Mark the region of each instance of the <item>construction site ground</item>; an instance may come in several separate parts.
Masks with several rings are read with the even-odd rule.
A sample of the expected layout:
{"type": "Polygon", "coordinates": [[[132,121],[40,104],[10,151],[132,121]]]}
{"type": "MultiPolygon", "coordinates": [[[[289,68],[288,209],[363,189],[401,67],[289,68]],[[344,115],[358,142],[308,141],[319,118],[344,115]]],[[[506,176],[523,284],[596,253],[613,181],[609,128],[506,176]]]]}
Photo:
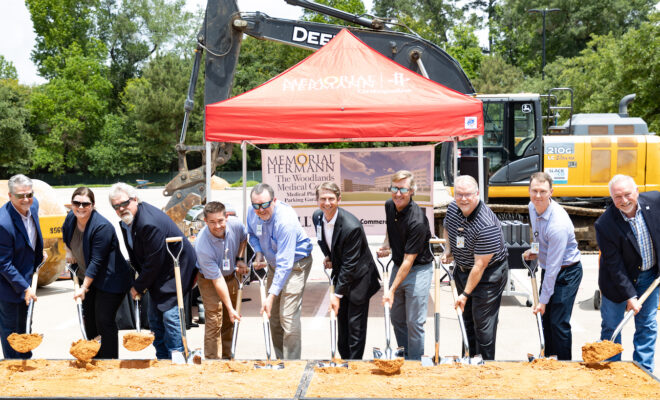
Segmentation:
{"type": "MultiPolygon", "coordinates": [[[[45,334],[43,342],[33,353],[33,358],[48,359],[73,359],[69,352],[71,343],[81,338],[73,297],[73,283],[69,280],[60,280],[38,290],[39,301],[35,304],[32,332],[45,334]]],[[[321,252],[316,245],[313,254],[314,262],[304,294],[302,316],[302,359],[330,359],[328,305],[328,285],[326,277],[321,268],[321,252]]],[[[496,360],[526,360],[528,352],[538,356],[540,350],[535,318],[526,304],[526,296],[503,296],[498,325],[496,360]]],[[[594,294],[597,289],[597,255],[587,254],[582,256],[584,275],[577,296],[572,317],[573,347],[573,360],[581,360],[581,345],[598,340],[600,333],[600,312],[594,308],[594,294]]],[[[237,359],[265,359],[265,350],[261,318],[259,314],[259,295],[257,281],[245,288],[242,315],[236,353],[237,359]]],[[[440,300],[440,356],[459,355],[461,341],[460,332],[449,286],[442,285],[440,300]]],[[[385,343],[383,312],[380,292],[372,298],[370,305],[366,349],[363,359],[372,359],[372,347],[383,347],[385,343]]],[[[213,192],[213,199],[227,203],[242,217],[242,191],[237,188],[213,192]]],[[[97,210],[116,225],[119,219],[111,208],[107,198],[108,188],[94,188],[97,210]]],[[[434,301],[431,288],[425,339],[425,353],[431,355],[434,350],[434,301]]],[[[169,199],[162,195],[162,188],[138,189],[141,199],[162,208],[169,199]]],[[[526,270],[513,269],[511,281],[516,291],[530,293],[531,284],[526,270]]],[[[634,324],[633,320],[623,329],[623,360],[632,361],[634,324]]],[[[153,346],[138,352],[131,352],[120,346],[120,359],[154,359],[155,353],[153,346]]],[[[191,348],[202,348],[204,324],[187,331],[188,343],[191,348]]],[[[62,204],[69,203],[73,189],[55,189],[59,200],[62,204]]],[[[373,253],[379,247],[383,237],[369,237],[373,253]]],[[[120,331],[120,338],[125,333],[131,331],[120,331]]]]}

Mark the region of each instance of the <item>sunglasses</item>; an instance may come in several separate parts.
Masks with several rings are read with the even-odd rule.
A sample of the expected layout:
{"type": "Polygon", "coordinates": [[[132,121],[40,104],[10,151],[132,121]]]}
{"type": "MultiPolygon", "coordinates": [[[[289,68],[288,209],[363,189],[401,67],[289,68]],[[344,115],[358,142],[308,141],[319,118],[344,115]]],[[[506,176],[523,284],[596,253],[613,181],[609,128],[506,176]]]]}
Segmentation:
{"type": "Polygon", "coordinates": [[[266,202],[258,204],[259,203],[252,203],[253,210],[266,209],[271,205],[272,201],[273,200],[266,202]]]}
{"type": "Polygon", "coordinates": [[[406,194],[412,189],[408,188],[398,187],[394,186],[390,186],[390,190],[393,194],[397,192],[398,191],[402,194],[406,194]]]}
{"type": "Polygon", "coordinates": [[[79,207],[86,208],[92,205],[92,203],[90,202],[84,202],[76,201],[72,201],[73,206],[77,207],[75,208],[81,208],[79,207]]]}
{"type": "Polygon", "coordinates": [[[29,199],[33,197],[34,196],[34,192],[28,192],[30,193],[17,194],[13,194],[13,196],[19,199],[29,199]]]}
{"type": "Polygon", "coordinates": [[[133,198],[130,198],[126,200],[117,204],[112,204],[112,208],[115,210],[119,210],[120,208],[127,207],[132,199],[133,198]]]}

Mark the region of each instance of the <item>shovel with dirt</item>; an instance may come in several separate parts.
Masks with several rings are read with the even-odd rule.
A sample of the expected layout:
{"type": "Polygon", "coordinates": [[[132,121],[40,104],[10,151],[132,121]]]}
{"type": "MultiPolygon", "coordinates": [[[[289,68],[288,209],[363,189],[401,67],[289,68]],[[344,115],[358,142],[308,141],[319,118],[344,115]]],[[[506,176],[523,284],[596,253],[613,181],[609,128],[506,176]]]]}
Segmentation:
{"type": "MultiPolygon", "coordinates": [[[[266,359],[265,363],[259,363],[255,364],[255,368],[260,369],[273,369],[277,370],[285,368],[283,361],[271,360],[271,346],[272,338],[269,318],[265,311],[262,314],[262,320],[264,337],[266,352],[266,359]]],[[[259,280],[261,302],[262,306],[267,302],[266,290],[266,275],[267,277],[266,267],[258,270],[255,267],[256,261],[251,264],[252,269],[259,280]]],[[[261,261],[262,265],[266,262],[261,261]]]]}
{"type": "MultiPolygon", "coordinates": [[[[528,270],[530,275],[531,281],[533,300],[533,307],[537,307],[539,303],[539,294],[536,276],[536,272],[538,268],[538,262],[527,263],[527,260],[525,260],[524,255],[521,255],[521,259],[523,264],[528,270]]],[[[536,312],[537,327],[539,336],[540,344],[540,352],[538,357],[536,357],[532,354],[528,352],[528,359],[530,362],[537,358],[545,358],[545,341],[542,320],[542,316],[540,312],[536,312]]]]}
{"type": "MultiPolygon", "coordinates": [[[[83,312],[81,299],[79,297],[75,299],[78,316],[78,319],[81,332],[83,338],[73,343],[70,349],[70,354],[78,360],[82,362],[88,362],[97,355],[101,345],[100,341],[100,337],[98,337],[93,340],[89,340],[85,329],[83,312]]],[[[80,287],[78,278],[75,271],[71,266],[71,264],[66,264],[66,269],[68,269],[74,284],[74,293],[78,292],[80,287]]]]}
{"type": "MultiPolygon", "coordinates": [[[[622,345],[614,342],[620,333],[625,325],[634,315],[634,310],[630,310],[625,313],[624,317],[613,333],[610,340],[607,340],[590,343],[585,344],[582,348],[582,356],[585,363],[589,364],[598,363],[617,355],[623,351],[622,345]]],[[[653,291],[657,288],[660,283],[660,277],[657,277],[638,300],[641,306],[653,291]]]]}
{"type": "Polygon", "coordinates": [[[130,332],[124,335],[123,340],[123,346],[130,351],[140,351],[146,348],[153,343],[155,336],[150,332],[141,333],[140,304],[141,297],[138,293],[134,299],[135,320],[136,326],[136,332],[130,332]]]}
{"type": "MultiPolygon", "coordinates": [[[[26,353],[32,351],[40,345],[43,339],[43,334],[31,333],[32,317],[34,305],[34,300],[30,299],[29,301],[26,320],[26,329],[24,334],[11,333],[7,339],[11,347],[16,351],[20,353],[26,353]]],[[[36,293],[38,280],[39,271],[46,261],[47,257],[44,257],[41,263],[36,268],[33,274],[31,285],[31,289],[32,293],[36,293]]]]}
{"type": "MultiPolygon", "coordinates": [[[[390,374],[398,372],[403,364],[404,348],[399,346],[394,352],[391,347],[391,331],[390,308],[391,306],[389,302],[385,302],[384,307],[384,318],[386,343],[384,351],[377,347],[373,348],[374,363],[383,372],[390,374]]],[[[383,264],[378,256],[376,258],[382,269],[382,280],[384,293],[389,292],[389,269],[393,261],[390,257],[389,261],[385,264],[383,264]]]]}
{"type": "MultiPolygon", "coordinates": [[[[337,321],[335,311],[331,306],[330,311],[330,335],[331,353],[331,357],[330,362],[319,362],[319,367],[339,367],[348,368],[348,363],[336,357],[337,337],[337,321]]],[[[332,283],[331,274],[327,271],[330,270],[323,265],[323,270],[329,282],[329,295],[331,299],[334,294],[334,284],[332,283]]]]}
{"type": "Polygon", "coordinates": [[[181,337],[184,349],[183,352],[177,351],[171,351],[172,364],[201,364],[201,349],[197,349],[190,351],[188,346],[186,334],[186,318],[185,314],[183,296],[179,258],[183,249],[183,237],[179,236],[177,237],[169,237],[165,239],[167,251],[173,259],[177,301],[179,313],[179,321],[181,337]],[[179,249],[176,257],[170,247],[174,247],[179,242],[179,249]]]}

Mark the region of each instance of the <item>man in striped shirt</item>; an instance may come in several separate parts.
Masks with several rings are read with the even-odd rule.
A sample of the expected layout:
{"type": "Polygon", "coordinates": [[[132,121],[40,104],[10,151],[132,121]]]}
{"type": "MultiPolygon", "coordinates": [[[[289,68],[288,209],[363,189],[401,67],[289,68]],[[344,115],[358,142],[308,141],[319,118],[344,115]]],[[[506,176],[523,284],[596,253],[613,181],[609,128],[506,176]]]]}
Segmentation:
{"type": "Polygon", "coordinates": [[[479,199],[478,184],[471,176],[464,175],[456,178],[454,189],[454,201],[449,204],[444,222],[444,237],[448,245],[442,259],[443,263],[455,261],[455,269],[454,274],[459,295],[454,306],[462,308],[468,340],[470,357],[480,353],[484,360],[494,360],[497,324],[501,299],[507,280],[508,263],[507,254],[500,223],[494,213],[479,199]]]}
{"type": "MultiPolygon", "coordinates": [[[[598,283],[602,294],[601,313],[601,339],[609,340],[626,311],[635,310],[635,334],[633,340],[634,348],[633,359],[652,372],[654,365],[654,356],[657,333],[657,322],[656,317],[659,298],[658,289],[653,290],[644,303],[640,304],[639,299],[659,275],[658,262],[658,252],[660,244],[660,192],[654,191],[640,194],[633,178],[625,175],[614,175],[609,184],[609,189],[613,203],[595,223],[597,241],[601,251],[598,283]]],[[[621,335],[617,335],[616,342],[621,344],[621,335]]],[[[610,360],[620,360],[620,354],[610,360]]]]}

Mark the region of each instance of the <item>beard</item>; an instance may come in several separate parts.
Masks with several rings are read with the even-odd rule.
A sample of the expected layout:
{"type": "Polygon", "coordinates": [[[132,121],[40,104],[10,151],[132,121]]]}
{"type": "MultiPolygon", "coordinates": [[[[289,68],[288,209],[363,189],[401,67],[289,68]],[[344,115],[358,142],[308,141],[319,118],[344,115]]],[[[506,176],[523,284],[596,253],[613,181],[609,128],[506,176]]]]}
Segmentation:
{"type": "Polygon", "coordinates": [[[128,211],[127,211],[123,213],[120,218],[126,225],[131,225],[134,219],[134,218],[133,214],[128,211]]]}

